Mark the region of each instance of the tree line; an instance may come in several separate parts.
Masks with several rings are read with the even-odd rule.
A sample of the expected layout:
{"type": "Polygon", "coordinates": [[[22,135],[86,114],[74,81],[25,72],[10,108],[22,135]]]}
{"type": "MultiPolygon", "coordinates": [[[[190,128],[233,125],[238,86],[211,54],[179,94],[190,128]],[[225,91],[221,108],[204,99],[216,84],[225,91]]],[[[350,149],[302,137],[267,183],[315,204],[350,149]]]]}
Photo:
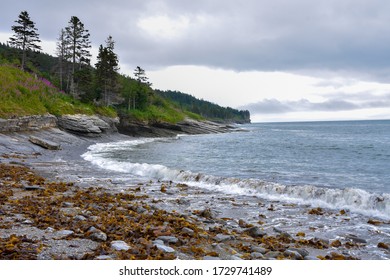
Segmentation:
{"type": "Polygon", "coordinates": [[[192,96],[175,91],[164,91],[153,90],[144,69],[137,65],[134,71],[134,78],[119,73],[119,60],[115,50],[115,41],[110,34],[102,45],[100,44],[95,64],[91,66],[91,44],[89,31],[78,17],[72,16],[66,26],[60,30],[57,40],[55,57],[41,53],[39,34],[27,11],[22,11],[12,27],[14,33],[5,46],[0,43],[0,63],[2,57],[10,61],[15,61],[15,57],[9,53],[17,51],[17,56],[20,60],[20,67],[26,71],[35,71],[38,67],[41,73],[62,91],[83,102],[106,106],[113,106],[120,112],[129,113],[133,110],[147,110],[149,106],[160,104],[159,97],[170,100],[183,111],[189,111],[210,119],[219,120],[226,120],[240,122],[250,122],[250,116],[249,111],[241,111],[230,108],[224,108],[213,103],[197,99],[192,96]]]}
{"type": "MultiPolygon", "coordinates": [[[[115,42],[111,34],[107,38],[104,45],[100,44],[97,59],[94,68],[91,64],[91,43],[89,30],[85,28],[83,22],[76,16],[72,16],[69,21],[67,26],[60,30],[56,46],[56,55],[58,59],[51,70],[54,74],[54,82],[61,90],[77,99],[87,102],[93,102],[103,106],[118,105],[122,105],[128,109],[141,109],[147,106],[148,96],[151,91],[149,82],[144,69],[139,66],[134,69],[135,80],[127,76],[119,75],[119,60],[115,50],[115,42]]],[[[23,70],[29,70],[29,55],[32,62],[36,62],[37,55],[42,49],[40,45],[41,41],[34,21],[32,21],[27,11],[22,11],[15,23],[11,28],[14,32],[13,36],[9,38],[8,45],[20,51],[20,65],[23,70]]]]}
{"type": "Polygon", "coordinates": [[[177,91],[173,91],[169,90],[166,91],[156,90],[156,93],[160,96],[169,100],[175,103],[183,110],[189,111],[201,115],[202,117],[216,121],[228,121],[240,123],[245,123],[250,122],[250,112],[246,110],[239,110],[228,107],[225,108],[211,102],[196,98],[194,96],[177,91]]]}

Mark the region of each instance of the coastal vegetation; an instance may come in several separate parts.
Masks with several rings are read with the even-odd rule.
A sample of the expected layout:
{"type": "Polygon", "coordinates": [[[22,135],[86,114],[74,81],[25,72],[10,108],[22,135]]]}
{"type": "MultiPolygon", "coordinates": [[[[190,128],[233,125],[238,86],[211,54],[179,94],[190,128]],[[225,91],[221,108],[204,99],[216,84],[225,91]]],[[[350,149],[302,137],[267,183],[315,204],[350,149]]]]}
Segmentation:
{"type": "Polygon", "coordinates": [[[80,19],[75,16],[71,17],[67,26],[60,30],[57,40],[56,57],[41,52],[39,34],[27,11],[22,11],[12,28],[15,33],[6,44],[0,42],[0,92],[2,100],[0,107],[0,117],[6,118],[25,115],[50,113],[56,115],[81,113],[86,114],[99,114],[132,118],[136,121],[149,122],[164,122],[175,123],[188,118],[199,120],[206,119],[223,122],[238,122],[242,123],[250,121],[249,111],[241,111],[230,108],[225,108],[204,100],[200,100],[192,96],[175,91],[162,91],[153,89],[145,70],[140,66],[136,66],[132,77],[119,72],[119,58],[115,51],[115,41],[110,34],[104,44],[100,45],[95,65],[91,65],[91,50],[90,34],[80,19]]]}

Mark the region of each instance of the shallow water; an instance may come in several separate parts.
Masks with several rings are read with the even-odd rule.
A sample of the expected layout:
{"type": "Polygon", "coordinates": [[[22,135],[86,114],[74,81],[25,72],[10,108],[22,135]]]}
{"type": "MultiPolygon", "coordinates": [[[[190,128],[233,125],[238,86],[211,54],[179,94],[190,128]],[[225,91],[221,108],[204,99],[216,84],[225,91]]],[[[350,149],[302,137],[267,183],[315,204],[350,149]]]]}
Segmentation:
{"type": "Polygon", "coordinates": [[[364,259],[389,258],[389,252],[376,247],[379,242],[390,243],[390,224],[371,225],[367,223],[369,219],[380,219],[386,223],[390,218],[390,147],[390,121],[363,121],[361,122],[343,122],[256,124],[243,127],[250,132],[189,136],[180,136],[175,138],[155,139],[136,139],[125,141],[94,144],[82,157],[123,182],[154,181],[146,190],[156,194],[160,186],[158,181],[183,182],[191,186],[191,192],[186,194],[186,203],[177,206],[177,199],[183,199],[178,191],[173,191],[160,206],[169,210],[180,208],[183,212],[210,205],[221,215],[236,219],[244,217],[250,222],[259,222],[259,214],[267,216],[267,222],[263,227],[271,232],[275,226],[293,233],[303,232],[308,236],[333,240],[338,239],[348,241],[348,234],[353,234],[368,241],[366,246],[351,249],[351,254],[364,259]],[[309,215],[309,210],[314,207],[326,208],[323,215],[309,215]],[[347,214],[341,214],[339,210],[345,210],[347,214]]]}

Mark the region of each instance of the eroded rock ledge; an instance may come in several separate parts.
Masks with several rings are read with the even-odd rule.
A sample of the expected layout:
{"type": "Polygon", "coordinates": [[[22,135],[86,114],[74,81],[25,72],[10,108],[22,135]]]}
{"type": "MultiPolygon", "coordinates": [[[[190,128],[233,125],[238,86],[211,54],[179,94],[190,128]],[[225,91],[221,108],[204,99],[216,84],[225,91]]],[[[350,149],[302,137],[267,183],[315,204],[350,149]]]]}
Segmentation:
{"type": "Polygon", "coordinates": [[[38,115],[21,117],[17,117],[9,119],[0,119],[0,133],[22,132],[53,128],[59,128],[78,135],[93,137],[99,136],[103,133],[108,133],[117,132],[116,126],[119,122],[119,118],[112,118],[94,115],[91,116],[78,114],[74,115],[66,115],[59,117],[48,114],[46,115],[38,115]]]}
{"type": "Polygon", "coordinates": [[[46,115],[37,115],[21,117],[17,117],[9,119],[4,119],[0,118],[0,132],[13,132],[30,131],[34,131],[42,129],[52,128],[57,127],[57,118],[53,115],[48,114],[46,115]]]}

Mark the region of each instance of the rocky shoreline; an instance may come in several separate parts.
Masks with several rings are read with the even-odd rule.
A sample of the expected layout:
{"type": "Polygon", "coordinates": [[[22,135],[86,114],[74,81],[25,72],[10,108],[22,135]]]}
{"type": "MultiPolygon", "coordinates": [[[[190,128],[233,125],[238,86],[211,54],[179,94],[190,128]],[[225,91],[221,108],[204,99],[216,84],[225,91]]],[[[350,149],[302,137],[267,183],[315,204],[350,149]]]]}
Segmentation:
{"type": "MultiPolygon", "coordinates": [[[[328,240],[317,238],[306,238],[303,232],[293,233],[274,226],[273,231],[263,229],[267,222],[267,217],[260,213],[257,222],[249,221],[244,217],[234,218],[221,216],[207,203],[188,212],[182,211],[182,206],[192,202],[190,197],[205,196],[209,195],[187,185],[170,182],[140,182],[129,185],[115,178],[94,178],[91,174],[97,171],[92,167],[85,166],[83,171],[75,162],[88,146],[99,141],[106,142],[128,139],[128,137],[117,133],[99,133],[99,138],[67,132],[54,127],[52,128],[0,134],[0,259],[93,259],[97,260],[114,259],[196,259],[207,260],[292,259],[296,260],[329,259],[356,259],[344,249],[365,246],[367,241],[352,235],[346,239],[328,240]],[[60,145],[61,150],[50,150],[30,141],[31,137],[47,140],[60,145]]],[[[326,214],[324,209],[311,209],[307,215],[321,215],[326,214]]],[[[211,131],[220,125],[210,123],[206,130],[211,134],[222,130],[211,131]]],[[[245,202],[226,197],[227,202],[237,205],[245,202]]],[[[384,243],[376,245],[384,250],[389,250],[389,244],[384,243]]],[[[331,213],[328,215],[343,215],[343,213],[331,213]]],[[[384,221],[370,221],[380,224],[384,221]]]]}

